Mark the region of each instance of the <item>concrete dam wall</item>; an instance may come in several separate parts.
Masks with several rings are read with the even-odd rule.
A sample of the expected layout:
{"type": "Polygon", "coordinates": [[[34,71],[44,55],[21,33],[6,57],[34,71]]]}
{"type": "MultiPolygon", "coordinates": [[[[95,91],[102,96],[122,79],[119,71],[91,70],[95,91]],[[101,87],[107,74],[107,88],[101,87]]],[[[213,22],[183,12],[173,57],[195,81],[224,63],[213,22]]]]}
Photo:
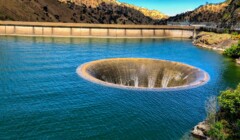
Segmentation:
{"type": "Polygon", "coordinates": [[[92,24],[70,23],[61,23],[39,22],[27,22],[5,21],[0,21],[0,35],[24,36],[31,36],[64,37],[89,37],[124,38],[194,38],[196,33],[196,28],[191,26],[178,26],[156,25],[134,25],[100,24],[92,24]]]}

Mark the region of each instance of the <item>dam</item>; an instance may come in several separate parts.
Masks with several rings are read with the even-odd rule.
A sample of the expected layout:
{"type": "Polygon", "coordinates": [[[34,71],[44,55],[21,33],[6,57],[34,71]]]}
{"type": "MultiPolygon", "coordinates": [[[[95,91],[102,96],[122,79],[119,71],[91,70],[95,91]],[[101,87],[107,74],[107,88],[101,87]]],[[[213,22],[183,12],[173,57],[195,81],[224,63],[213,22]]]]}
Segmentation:
{"type": "Polygon", "coordinates": [[[72,23],[64,23],[42,22],[31,22],[9,21],[0,21],[0,35],[17,36],[27,36],[60,37],[85,37],[90,38],[88,37],[105,38],[195,38],[198,28],[191,26],[181,26],[159,25],[129,25],[107,24],[94,24],[72,23]]]}

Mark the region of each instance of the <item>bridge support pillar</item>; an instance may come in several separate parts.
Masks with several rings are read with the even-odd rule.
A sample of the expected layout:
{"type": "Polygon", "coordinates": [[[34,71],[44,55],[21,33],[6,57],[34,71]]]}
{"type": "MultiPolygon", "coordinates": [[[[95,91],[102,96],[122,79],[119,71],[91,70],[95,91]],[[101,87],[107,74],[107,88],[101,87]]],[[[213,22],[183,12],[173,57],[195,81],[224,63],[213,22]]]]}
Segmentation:
{"type": "Polygon", "coordinates": [[[193,39],[196,39],[197,33],[196,32],[196,28],[194,28],[193,33],[193,39]]]}

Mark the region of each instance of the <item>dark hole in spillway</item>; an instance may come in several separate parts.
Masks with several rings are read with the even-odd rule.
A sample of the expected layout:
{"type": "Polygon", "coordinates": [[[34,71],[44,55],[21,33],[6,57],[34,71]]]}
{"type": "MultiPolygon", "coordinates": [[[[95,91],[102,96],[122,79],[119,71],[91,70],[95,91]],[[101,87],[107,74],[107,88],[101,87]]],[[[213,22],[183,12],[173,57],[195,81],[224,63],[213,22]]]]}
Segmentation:
{"type": "Polygon", "coordinates": [[[87,63],[82,65],[77,69],[77,73],[82,77],[90,81],[101,84],[117,87],[133,88],[150,89],[157,89],[161,90],[165,89],[175,89],[191,87],[195,87],[201,85],[205,83],[210,79],[207,73],[197,68],[184,64],[176,62],[161,60],[150,59],[138,58],[115,58],[113,59],[107,59],[99,60],[87,63]]]}

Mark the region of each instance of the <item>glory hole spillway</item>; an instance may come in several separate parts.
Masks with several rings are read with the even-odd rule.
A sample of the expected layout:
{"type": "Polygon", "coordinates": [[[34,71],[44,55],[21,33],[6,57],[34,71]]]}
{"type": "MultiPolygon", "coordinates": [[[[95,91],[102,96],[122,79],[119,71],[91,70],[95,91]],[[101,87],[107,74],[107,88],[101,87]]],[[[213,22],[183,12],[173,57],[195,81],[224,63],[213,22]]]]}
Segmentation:
{"type": "Polygon", "coordinates": [[[77,72],[83,78],[96,83],[114,87],[126,88],[141,89],[149,89],[166,90],[181,89],[190,88],[202,85],[209,80],[209,75],[202,70],[189,65],[177,62],[168,61],[164,60],[146,59],[142,58],[114,58],[112,59],[106,59],[89,62],[82,65],[78,67],[77,72]]]}

